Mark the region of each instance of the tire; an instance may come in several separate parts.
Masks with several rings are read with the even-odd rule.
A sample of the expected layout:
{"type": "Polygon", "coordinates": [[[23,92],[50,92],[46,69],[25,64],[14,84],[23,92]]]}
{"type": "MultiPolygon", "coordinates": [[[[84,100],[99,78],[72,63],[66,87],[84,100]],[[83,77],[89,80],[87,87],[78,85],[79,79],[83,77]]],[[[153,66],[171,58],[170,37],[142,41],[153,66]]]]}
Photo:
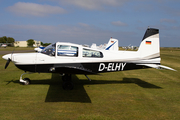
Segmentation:
{"type": "Polygon", "coordinates": [[[29,85],[31,82],[29,78],[24,78],[23,80],[26,82],[23,82],[23,85],[29,85]]]}
{"type": "Polygon", "coordinates": [[[72,90],[74,87],[73,83],[69,81],[65,81],[64,83],[63,81],[63,89],[66,90],[72,90]]]}

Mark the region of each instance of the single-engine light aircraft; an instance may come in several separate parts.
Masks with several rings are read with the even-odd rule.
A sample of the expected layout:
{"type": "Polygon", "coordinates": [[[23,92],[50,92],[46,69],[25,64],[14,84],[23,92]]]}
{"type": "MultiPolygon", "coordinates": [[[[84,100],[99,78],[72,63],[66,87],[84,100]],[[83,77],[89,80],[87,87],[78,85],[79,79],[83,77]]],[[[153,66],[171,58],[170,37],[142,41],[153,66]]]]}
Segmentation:
{"type": "Polygon", "coordinates": [[[6,48],[8,46],[5,44],[3,44],[0,46],[6,48]]]}
{"type": "Polygon", "coordinates": [[[171,68],[166,66],[160,65],[161,58],[160,57],[159,31],[158,29],[148,28],[145,33],[143,38],[140,44],[138,51],[119,51],[118,46],[118,40],[113,38],[110,39],[108,44],[104,49],[100,49],[97,47],[88,47],[81,45],[71,43],[63,42],[58,42],[51,44],[45,48],[39,53],[15,53],[4,55],[2,58],[8,61],[5,66],[5,70],[11,61],[20,69],[26,72],[20,76],[20,82],[26,85],[30,84],[30,79],[26,78],[22,79],[22,77],[27,71],[31,73],[36,73],[34,72],[43,73],[58,73],[62,75],[63,85],[63,89],[73,89],[73,84],[71,81],[71,74],[84,74],[90,81],[90,78],[86,75],[92,74],[96,74],[104,72],[108,72],[121,71],[139,69],[149,68],[164,69],[175,70],[171,68]]]}
{"type": "Polygon", "coordinates": [[[34,49],[36,52],[40,52],[46,47],[38,47],[34,49]]]}

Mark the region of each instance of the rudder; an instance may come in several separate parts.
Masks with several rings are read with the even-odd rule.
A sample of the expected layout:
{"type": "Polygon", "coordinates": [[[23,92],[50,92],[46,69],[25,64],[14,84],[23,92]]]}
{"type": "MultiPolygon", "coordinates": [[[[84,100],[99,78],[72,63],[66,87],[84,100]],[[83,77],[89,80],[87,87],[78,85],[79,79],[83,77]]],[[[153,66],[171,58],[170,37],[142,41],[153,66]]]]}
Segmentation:
{"type": "Polygon", "coordinates": [[[159,34],[159,29],[149,28],[148,28],[145,33],[141,43],[138,50],[139,53],[141,58],[145,59],[149,59],[160,58],[160,49],[159,34]]]}

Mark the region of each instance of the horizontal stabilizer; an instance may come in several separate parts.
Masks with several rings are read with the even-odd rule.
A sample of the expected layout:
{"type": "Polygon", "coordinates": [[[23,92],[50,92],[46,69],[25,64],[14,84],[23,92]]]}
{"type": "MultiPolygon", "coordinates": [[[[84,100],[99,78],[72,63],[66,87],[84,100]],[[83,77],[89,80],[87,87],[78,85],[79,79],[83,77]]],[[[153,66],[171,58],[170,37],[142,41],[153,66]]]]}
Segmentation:
{"type": "Polygon", "coordinates": [[[170,70],[177,71],[175,69],[165,66],[161,65],[157,65],[161,68],[170,70]]]}
{"type": "Polygon", "coordinates": [[[177,71],[174,69],[166,66],[154,64],[136,64],[139,65],[145,66],[158,69],[166,69],[174,71],[177,71]]]}

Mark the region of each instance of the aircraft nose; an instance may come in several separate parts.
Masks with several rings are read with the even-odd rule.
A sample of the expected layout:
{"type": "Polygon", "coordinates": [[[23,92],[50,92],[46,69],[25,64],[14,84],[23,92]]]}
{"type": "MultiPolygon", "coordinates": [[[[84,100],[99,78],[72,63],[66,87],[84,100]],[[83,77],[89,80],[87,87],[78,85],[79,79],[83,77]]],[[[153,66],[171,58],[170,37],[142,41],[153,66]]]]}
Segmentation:
{"type": "Polygon", "coordinates": [[[8,60],[9,57],[11,60],[11,54],[7,54],[1,57],[4,58],[2,59],[8,60]]]}

